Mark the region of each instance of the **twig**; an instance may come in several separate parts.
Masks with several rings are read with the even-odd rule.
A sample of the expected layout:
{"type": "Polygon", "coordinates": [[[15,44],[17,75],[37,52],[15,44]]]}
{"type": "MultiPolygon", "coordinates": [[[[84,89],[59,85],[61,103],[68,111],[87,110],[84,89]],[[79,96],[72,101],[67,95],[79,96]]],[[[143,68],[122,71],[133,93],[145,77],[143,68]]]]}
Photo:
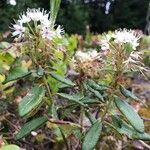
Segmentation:
{"type": "MultiPolygon", "coordinates": [[[[48,119],[49,122],[60,125],[72,125],[74,123],[67,121],[60,120],[52,119],[48,119]]],[[[80,125],[77,126],[80,127],[80,125]]]]}
{"type": "Polygon", "coordinates": [[[150,146],[143,141],[141,140],[139,140],[139,143],[146,148],[148,148],[148,150],[150,150],[150,146]]]}
{"type": "Polygon", "coordinates": [[[146,121],[150,121],[150,118],[142,117],[142,119],[146,121]]]}
{"type": "Polygon", "coordinates": [[[20,129],[16,128],[18,127],[16,126],[7,119],[5,118],[6,123],[7,122],[18,131],[20,129]]]}

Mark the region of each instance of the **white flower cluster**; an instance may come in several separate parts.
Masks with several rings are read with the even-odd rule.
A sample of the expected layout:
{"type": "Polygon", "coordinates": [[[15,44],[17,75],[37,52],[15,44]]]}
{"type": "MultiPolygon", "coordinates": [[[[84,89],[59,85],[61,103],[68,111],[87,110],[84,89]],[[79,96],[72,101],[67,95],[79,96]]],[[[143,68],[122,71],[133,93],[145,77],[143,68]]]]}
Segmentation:
{"type": "Polygon", "coordinates": [[[70,62],[70,67],[74,70],[81,73],[84,73],[85,76],[94,77],[99,77],[99,76],[101,65],[102,58],[100,53],[93,49],[88,49],[88,51],[80,51],[82,50],[77,51],[75,55],[72,59],[71,64],[70,62]]]}
{"type": "Polygon", "coordinates": [[[119,30],[115,30],[114,33],[110,34],[104,35],[104,40],[103,38],[100,42],[102,51],[103,50],[107,50],[111,47],[109,45],[111,41],[109,40],[111,39],[117,44],[124,45],[122,44],[130,43],[132,47],[133,50],[136,50],[137,46],[139,46],[139,40],[142,36],[143,35],[138,33],[134,30],[120,29],[119,30]]]}
{"type": "Polygon", "coordinates": [[[81,62],[86,62],[95,60],[100,59],[100,55],[96,50],[92,50],[92,51],[85,52],[81,51],[77,51],[75,55],[76,60],[80,61],[81,62]]]}
{"type": "Polygon", "coordinates": [[[11,34],[14,36],[17,36],[19,38],[23,37],[25,34],[27,29],[33,33],[36,32],[40,33],[40,35],[44,38],[51,40],[55,37],[61,38],[62,35],[64,31],[63,30],[60,25],[58,26],[56,30],[51,28],[50,25],[51,24],[49,18],[49,13],[46,12],[46,11],[39,9],[27,9],[27,12],[22,14],[16,22],[16,24],[14,24],[12,29],[15,31],[11,34]],[[33,26],[34,24],[34,28],[33,26]]]}
{"type": "Polygon", "coordinates": [[[114,41],[116,43],[124,44],[127,43],[133,44],[132,45],[133,50],[136,50],[136,47],[139,46],[139,42],[137,41],[143,36],[140,34],[136,34],[136,31],[134,30],[130,30],[124,29],[120,30],[122,29],[118,30],[116,30],[113,35],[114,41]]]}
{"type": "Polygon", "coordinates": [[[146,70],[144,63],[140,60],[144,59],[142,57],[143,53],[142,52],[138,52],[134,51],[136,52],[131,52],[130,57],[129,55],[128,59],[123,62],[125,70],[139,71],[143,72],[141,71],[147,71],[147,68],[146,70]]]}

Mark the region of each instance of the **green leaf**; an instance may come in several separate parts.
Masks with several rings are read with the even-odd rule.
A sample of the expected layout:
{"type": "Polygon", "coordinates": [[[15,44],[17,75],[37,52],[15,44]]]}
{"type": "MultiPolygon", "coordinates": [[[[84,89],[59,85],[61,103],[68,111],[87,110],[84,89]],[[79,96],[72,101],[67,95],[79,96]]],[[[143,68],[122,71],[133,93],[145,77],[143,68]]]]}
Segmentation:
{"type": "Polygon", "coordinates": [[[127,135],[131,140],[132,138],[132,136],[134,129],[131,130],[131,129],[128,124],[127,124],[121,120],[118,116],[112,116],[112,120],[115,130],[117,130],[120,134],[124,134],[127,135]]]}
{"type": "Polygon", "coordinates": [[[98,84],[94,81],[90,79],[89,80],[88,78],[87,83],[90,87],[95,89],[96,90],[101,91],[109,89],[105,86],[100,85],[98,84]]]}
{"type": "Polygon", "coordinates": [[[44,74],[44,70],[40,65],[37,71],[37,73],[39,76],[43,76],[44,74]]]}
{"type": "Polygon", "coordinates": [[[53,104],[49,106],[48,111],[48,115],[52,117],[53,118],[58,119],[57,109],[54,103],[53,104]]]}
{"type": "Polygon", "coordinates": [[[79,101],[82,99],[83,99],[84,96],[79,95],[75,94],[76,95],[71,95],[63,93],[57,93],[58,95],[70,101],[81,105],[81,106],[85,106],[83,102],[79,101]]]}
{"type": "Polygon", "coordinates": [[[150,134],[146,133],[133,133],[132,138],[134,139],[138,139],[146,141],[150,141],[150,134]]]}
{"type": "Polygon", "coordinates": [[[139,101],[139,100],[133,93],[126,89],[122,86],[120,84],[120,90],[121,92],[125,97],[135,99],[133,100],[139,101]]]}
{"type": "Polygon", "coordinates": [[[103,97],[99,92],[100,91],[95,90],[89,86],[88,87],[89,91],[93,93],[97,98],[103,102],[104,102],[104,98],[103,97]]]}
{"type": "Polygon", "coordinates": [[[85,136],[83,142],[82,146],[82,150],[93,150],[97,143],[99,139],[101,133],[102,127],[102,125],[100,121],[98,121],[100,120],[96,121],[88,131],[85,136]]]}
{"type": "Polygon", "coordinates": [[[143,133],[144,131],[144,125],[143,121],[140,117],[130,105],[126,102],[122,100],[118,97],[115,97],[115,101],[116,105],[118,108],[124,115],[134,128],[139,132],[143,133]]]}
{"type": "Polygon", "coordinates": [[[8,48],[12,45],[10,43],[6,42],[0,42],[0,49],[3,49],[8,48]]]}
{"type": "Polygon", "coordinates": [[[14,62],[14,59],[12,55],[7,52],[5,53],[0,53],[0,62],[4,62],[2,63],[10,65],[14,62]]]}
{"type": "Polygon", "coordinates": [[[120,134],[124,134],[126,135],[131,139],[146,140],[148,140],[146,141],[150,140],[150,134],[144,133],[140,133],[138,132],[133,128],[125,122],[118,117],[116,116],[112,116],[113,126],[114,124],[113,129],[114,127],[116,131],[117,130],[120,134]]]}
{"type": "Polygon", "coordinates": [[[45,89],[42,87],[33,87],[29,93],[25,96],[19,104],[19,114],[20,116],[24,116],[26,115],[31,111],[32,111],[38,107],[42,101],[42,99],[45,94],[45,89]]]}
{"type": "Polygon", "coordinates": [[[31,74],[31,72],[28,72],[28,70],[21,67],[15,67],[17,68],[12,68],[7,76],[5,82],[4,80],[4,84],[11,81],[17,80],[21,78],[25,77],[31,74]]]}
{"type": "Polygon", "coordinates": [[[70,86],[66,84],[61,83],[59,84],[58,85],[59,89],[69,88],[70,86]]]}
{"type": "Polygon", "coordinates": [[[86,116],[89,120],[91,124],[94,124],[97,120],[90,112],[86,111],[85,110],[85,114],[86,116]]]}
{"type": "Polygon", "coordinates": [[[92,98],[86,97],[85,96],[82,100],[83,103],[86,104],[99,104],[101,102],[99,100],[92,98]]]}
{"type": "Polygon", "coordinates": [[[40,117],[32,120],[26,123],[16,135],[16,140],[20,139],[24,137],[30,133],[32,131],[36,129],[41,126],[48,121],[47,117],[43,116],[45,117],[40,117]]]}
{"type": "Polygon", "coordinates": [[[17,145],[9,144],[11,145],[6,145],[1,147],[0,150],[20,150],[20,149],[17,145]]]}
{"type": "Polygon", "coordinates": [[[62,0],[50,0],[50,13],[51,11],[50,20],[51,25],[52,29],[55,23],[56,19],[59,9],[61,1],[62,0]]]}
{"type": "Polygon", "coordinates": [[[63,77],[54,73],[50,73],[51,76],[55,79],[61,82],[70,86],[75,86],[75,85],[71,80],[67,79],[66,79],[63,77]]]}

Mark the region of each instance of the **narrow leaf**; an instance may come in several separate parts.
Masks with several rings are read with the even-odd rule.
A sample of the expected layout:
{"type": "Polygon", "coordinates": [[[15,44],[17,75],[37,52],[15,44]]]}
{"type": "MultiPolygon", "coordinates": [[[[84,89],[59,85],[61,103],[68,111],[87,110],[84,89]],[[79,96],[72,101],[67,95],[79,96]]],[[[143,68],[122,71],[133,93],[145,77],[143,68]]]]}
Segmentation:
{"type": "Polygon", "coordinates": [[[38,107],[42,101],[42,99],[45,93],[45,89],[42,87],[33,87],[29,93],[25,96],[19,104],[19,114],[20,116],[24,116],[26,115],[31,111],[32,111],[38,107]]]}
{"type": "Polygon", "coordinates": [[[90,98],[88,97],[84,97],[82,100],[83,103],[86,104],[99,104],[101,102],[99,100],[90,98]]]}
{"type": "Polygon", "coordinates": [[[146,141],[150,141],[150,134],[146,133],[134,133],[132,136],[133,139],[138,139],[146,141]]]}
{"type": "Polygon", "coordinates": [[[120,134],[124,134],[126,135],[131,139],[145,140],[149,141],[150,139],[150,134],[144,133],[140,133],[138,132],[133,128],[125,122],[118,117],[114,116],[112,116],[113,123],[114,127],[120,134]]]}
{"type": "Polygon", "coordinates": [[[7,76],[5,82],[4,80],[4,84],[11,81],[17,80],[21,78],[25,77],[31,74],[32,73],[27,71],[29,70],[25,69],[24,69],[20,67],[15,67],[17,68],[12,68],[7,76]]]}
{"type": "Polygon", "coordinates": [[[93,124],[97,121],[95,117],[94,118],[93,114],[89,113],[91,112],[85,111],[85,114],[86,116],[89,120],[91,124],[93,124]]]}
{"type": "Polygon", "coordinates": [[[139,101],[139,100],[133,93],[126,89],[122,86],[120,84],[120,90],[121,92],[125,97],[135,99],[133,100],[139,101]]]}
{"type": "Polygon", "coordinates": [[[131,140],[132,138],[133,130],[135,129],[131,130],[132,129],[128,126],[130,125],[124,124],[126,123],[122,121],[124,120],[122,120],[117,116],[112,116],[112,123],[113,121],[112,127],[114,125],[115,130],[117,130],[120,134],[124,134],[127,135],[131,140]]]}
{"type": "Polygon", "coordinates": [[[101,133],[102,127],[102,125],[100,121],[98,121],[100,120],[96,121],[88,131],[84,138],[82,146],[82,150],[93,150],[97,143],[99,139],[101,133]]]}
{"type": "Polygon", "coordinates": [[[61,1],[62,0],[50,0],[50,11],[51,13],[50,20],[51,25],[52,29],[55,23],[56,19],[59,9],[61,1]]]}
{"type": "Polygon", "coordinates": [[[105,86],[100,85],[98,84],[94,81],[90,79],[89,80],[88,78],[87,83],[90,87],[95,89],[96,90],[101,91],[109,89],[105,86]]]}
{"type": "Polygon", "coordinates": [[[126,102],[122,100],[118,97],[115,97],[115,101],[116,105],[118,108],[124,115],[134,128],[139,132],[143,133],[144,131],[144,125],[143,121],[140,117],[130,105],[126,102]]]}
{"type": "Polygon", "coordinates": [[[71,80],[67,79],[66,79],[63,77],[54,73],[50,73],[51,76],[55,79],[61,82],[70,86],[75,86],[75,85],[71,80]]]}
{"type": "Polygon", "coordinates": [[[84,96],[80,96],[75,94],[76,95],[71,95],[63,93],[57,93],[58,95],[66,99],[67,100],[71,101],[75,103],[77,103],[83,106],[85,106],[83,102],[79,101],[82,99],[83,99],[84,96]]]}
{"type": "Polygon", "coordinates": [[[36,129],[41,126],[48,121],[47,117],[41,117],[34,119],[26,123],[16,135],[16,140],[20,139],[24,137],[29,134],[30,134],[30,132],[36,129]]]}
{"type": "Polygon", "coordinates": [[[104,98],[103,97],[99,92],[100,91],[95,90],[89,86],[88,87],[89,91],[93,93],[97,98],[103,102],[104,102],[104,98]]]}

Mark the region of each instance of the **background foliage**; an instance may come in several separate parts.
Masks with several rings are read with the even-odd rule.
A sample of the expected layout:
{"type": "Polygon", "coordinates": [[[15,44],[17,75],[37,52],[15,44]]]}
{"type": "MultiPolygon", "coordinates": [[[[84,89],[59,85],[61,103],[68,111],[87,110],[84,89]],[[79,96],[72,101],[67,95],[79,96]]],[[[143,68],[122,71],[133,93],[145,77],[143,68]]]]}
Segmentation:
{"type": "MultiPolygon", "coordinates": [[[[130,1],[122,0],[71,0],[62,0],[61,7],[58,18],[57,23],[64,25],[65,30],[69,33],[76,33],[83,34],[85,31],[86,25],[90,25],[90,29],[94,32],[96,33],[100,33],[109,30],[113,30],[117,28],[124,28],[122,27],[131,28],[142,29],[144,32],[144,29],[146,25],[146,15],[148,8],[149,0],[132,0],[130,1]],[[106,4],[108,4],[108,2],[111,2],[110,5],[109,13],[107,14],[105,13],[106,9],[106,4]]],[[[12,18],[16,18],[17,20],[17,14],[23,10],[25,10],[29,7],[31,8],[36,7],[40,7],[49,10],[49,0],[17,0],[17,5],[13,6],[9,4],[8,4],[6,0],[1,0],[0,3],[0,32],[8,30],[8,26],[10,26],[10,23],[13,21],[12,18]]]]}

